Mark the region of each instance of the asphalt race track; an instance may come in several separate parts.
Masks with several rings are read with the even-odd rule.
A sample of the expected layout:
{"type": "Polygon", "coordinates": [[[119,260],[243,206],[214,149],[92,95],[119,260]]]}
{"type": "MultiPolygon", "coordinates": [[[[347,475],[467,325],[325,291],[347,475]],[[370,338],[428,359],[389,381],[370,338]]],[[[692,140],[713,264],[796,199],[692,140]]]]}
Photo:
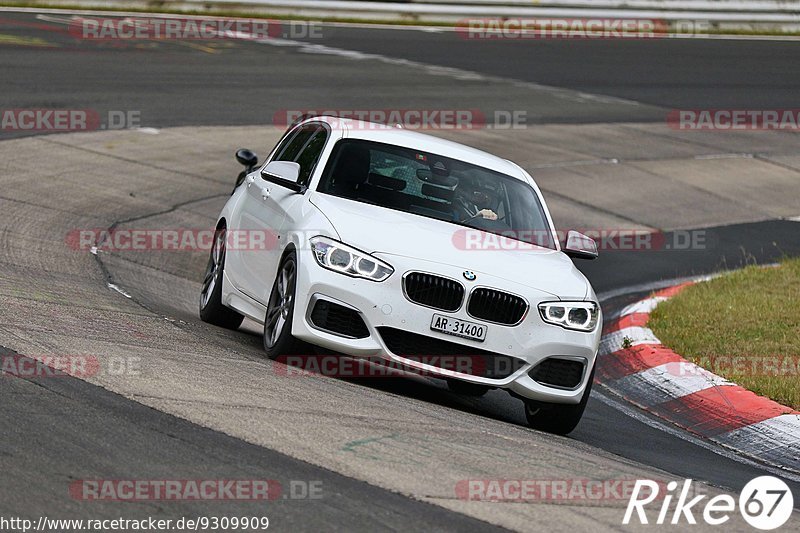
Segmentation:
{"type": "MultiPolygon", "coordinates": [[[[133,112],[143,130],[102,128],[94,132],[39,136],[41,132],[0,130],[0,351],[3,355],[94,354],[102,361],[136,360],[141,369],[132,375],[103,374],[82,379],[0,378],[0,516],[82,518],[266,515],[278,530],[532,530],[619,529],[625,503],[494,504],[459,500],[453,490],[459,480],[498,478],[690,478],[707,483],[711,491],[737,491],[753,477],[777,472],[664,425],[598,387],[579,428],[566,439],[526,429],[521,403],[495,390],[482,399],[459,398],[434,379],[285,379],[276,364],[263,358],[257,328],[248,322],[238,333],[212,328],[197,318],[196,297],[205,262],[205,253],[90,253],[65,246],[65,235],[76,228],[211,227],[239,169],[231,154],[242,145],[265,155],[281,133],[287,109],[471,109],[493,118],[497,112],[524,111],[524,128],[434,132],[509,157],[531,171],[540,184],[559,228],[645,228],[664,231],[664,242],[676,242],[677,235],[702,234],[704,246],[690,250],[607,251],[597,262],[581,264],[600,296],[624,301],[646,293],[658,281],[719,271],[800,253],[800,145],[794,132],[688,133],[668,128],[664,119],[672,108],[793,108],[800,90],[797,42],[669,39],[621,41],[474,42],[445,31],[323,26],[321,38],[169,42],[145,41],[90,42],[76,39],[65,30],[71,14],[0,12],[0,109],[91,109],[104,119],[110,111],[133,112]],[[289,497],[273,502],[88,502],[69,497],[69,483],[82,479],[201,479],[278,479],[289,497]],[[291,481],[321,483],[321,499],[291,498],[291,481]]],[[[785,474],[800,509],[800,475],[785,474]]],[[[746,530],[741,519],[730,528],[746,530]]]]}
{"type": "Polygon", "coordinates": [[[375,109],[396,108],[526,110],[531,122],[565,123],[663,121],[665,112],[677,108],[792,108],[800,75],[794,67],[800,60],[800,51],[794,42],[659,39],[650,40],[536,41],[516,42],[468,41],[451,32],[366,29],[324,26],[321,39],[276,40],[266,45],[235,41],[199,42],[83,41],[70,36],[64,23],[70,15],[41,15],[48,19],[2,11],[0,21],[4,47],[4,101],[20,107],[40,104],[138,110],[147,126],[270,124],[276,111],[288,109],[375,109]],[[496,77],[609,97],[583,101],[553,97],[548,91],[513,90],[487,91],[486,78],[496,77]],[[378,60],[360,66],[357,52],[421,64],[440,79],[420,83],[412,70],[387,68],[378,60]],[[323,53],[300,52],[286,40],[328,49],[323,53]],[[346,51],[352,61],[335,60],[335,50],[346,51]],[[457,98],[453,94],[453,79],[459,79],[457,98]],[[454,69],[476,75],[461,77],[454,69]]]}

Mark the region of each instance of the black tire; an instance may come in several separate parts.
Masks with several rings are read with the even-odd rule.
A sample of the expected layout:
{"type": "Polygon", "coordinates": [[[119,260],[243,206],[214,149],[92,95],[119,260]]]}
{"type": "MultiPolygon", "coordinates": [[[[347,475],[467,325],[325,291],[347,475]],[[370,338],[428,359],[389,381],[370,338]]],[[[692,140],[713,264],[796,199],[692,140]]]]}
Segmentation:
{"type": "Polygon", "coordinates": [[[451,392],[465,396],[478,397],[485,395],[490,389],[490,387],[456,379],[448,379],[447,382],[448,387],[451,392]]]}
{"type": "Polygon", "coordinates": [[[200,318],[205,322],[228,329],[237,329],[241,324],[244,318],[241,314],[223,305],[221,300],[222,290],[222,281],[225,259],[225,253],[226,231],[224,227],[216,231],[204,278],[200,296],[199,309],[200,318]]]}
{"type": "Polygon", "coordinates": [[[558,404],[539,402],[531,400],[525,400],[525,413],[529,426],[535,429],[560,435],[567,435],[577,427],[582,417],[589,399],[595,372],[594,366],[580,402],[576,404],[558,404]]]}
{"type": "Polygon", "coordinates": [[[263,344],[266,354],[271,360],[279,356],[297,354],[300,350],[304,343],[294,338],[291,333],[295,300],[297,264],[295,252],[290,252],[280,264],[268,303],[264,324],[263,344]]]}

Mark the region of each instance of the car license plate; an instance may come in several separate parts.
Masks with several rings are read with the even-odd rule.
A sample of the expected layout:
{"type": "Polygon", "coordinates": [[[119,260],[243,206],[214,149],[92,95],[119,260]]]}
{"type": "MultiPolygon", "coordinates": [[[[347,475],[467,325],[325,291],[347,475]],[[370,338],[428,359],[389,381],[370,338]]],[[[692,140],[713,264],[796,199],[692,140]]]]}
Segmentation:
{"type": "Polygon", "coordinates": [[[485,340],[487,330],[487,326],[480,324],[451,317],[438,314],[434,314],[430,326],[432,330],[451,335],[481,342],[485,340]]]}

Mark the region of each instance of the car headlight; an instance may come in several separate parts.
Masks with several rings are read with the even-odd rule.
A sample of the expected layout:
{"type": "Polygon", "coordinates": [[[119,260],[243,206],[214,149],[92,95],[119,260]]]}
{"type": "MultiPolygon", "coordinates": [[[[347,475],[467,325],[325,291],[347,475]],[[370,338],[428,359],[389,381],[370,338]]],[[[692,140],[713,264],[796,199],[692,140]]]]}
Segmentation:
{"type": "Polygon", "coordinates": [[[377,281],[384,281],[395,271],[391,266],[371,255],[326,237],[318,236],[310,239],[311,247],[315,258],[320,266],[347,275],[377,281]]]}
{"type": "Polygon", "coordinates": [[[547,302],[539,304],[538,309],[543,320],[548,323],[561,326],[565,328],[581,331],[593,331],[597,324],[599,315],[599,309],[596,303],[592,302],[570,302],[547,302]]]}

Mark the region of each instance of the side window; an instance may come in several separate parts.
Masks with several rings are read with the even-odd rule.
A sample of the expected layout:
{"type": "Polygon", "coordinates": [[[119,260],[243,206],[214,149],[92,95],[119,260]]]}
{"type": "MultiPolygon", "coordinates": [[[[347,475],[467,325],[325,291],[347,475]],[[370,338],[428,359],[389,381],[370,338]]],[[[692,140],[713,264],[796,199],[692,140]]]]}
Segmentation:
{"type": "Polygon", "coordinates": [[[273,160],[276,161],[295,161],[295,159],[311,136],[316,128],[312,127],[304,126],[295,131],[279,149],[276,153],[276,155],[273,160]]]}
{"type": "Polygon", "coordinates": [[[327,139],[327,132],[321,125],[313,134],[295,161],[299,163],[301,167],[299,183],[304,185],[308,184],[312,173],[321,155],[327,139]]]}
{"type": "Polygon", "coordinates": [[[299,132],[301,130],[294,130],[287,133],[282,137],[274,151],[275,155],[270,161],[274,161],[281,160],[281,156],[286,150],[288,146],[299,132]]]}
{"type": "Polygon", "coordinates": [[[273,161],[293,161],[300,164],[300,174],[299,183],[306,185],[319,159],[327,139],[327,130],[320,124],[309,124],[300,128],[289,136],[279,147],[273,161]]]}

